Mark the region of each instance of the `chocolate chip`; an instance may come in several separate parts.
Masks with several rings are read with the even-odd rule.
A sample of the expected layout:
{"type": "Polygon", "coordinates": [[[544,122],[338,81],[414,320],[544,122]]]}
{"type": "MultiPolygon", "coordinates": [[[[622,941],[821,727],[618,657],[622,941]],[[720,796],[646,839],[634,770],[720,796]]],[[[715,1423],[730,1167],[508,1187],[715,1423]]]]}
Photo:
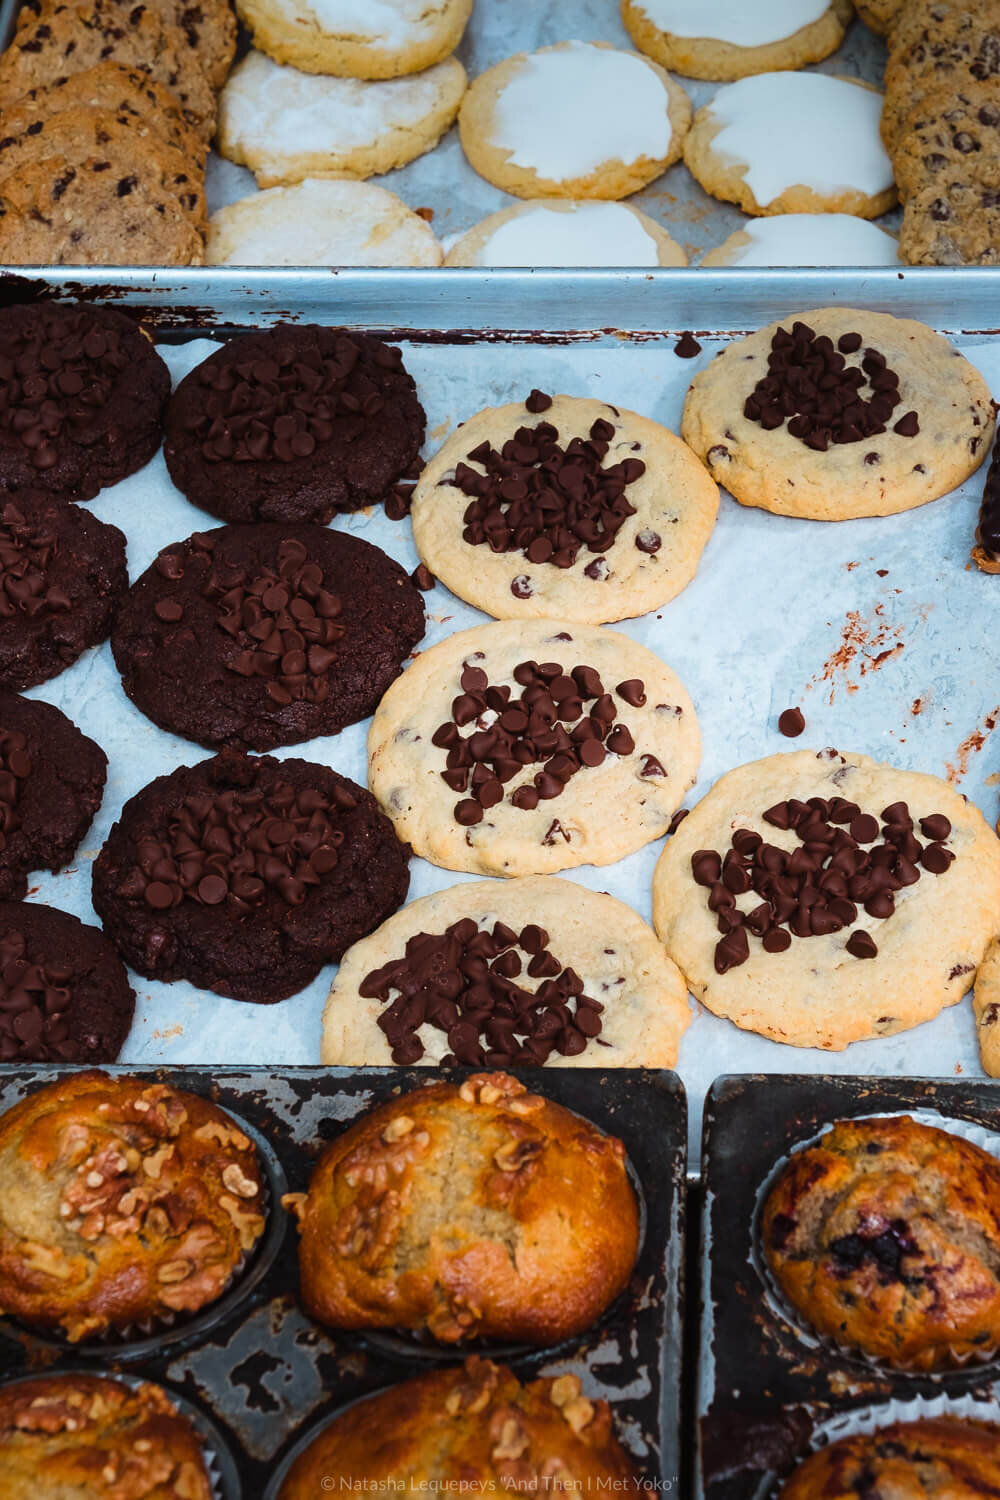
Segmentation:
{"type": "Polygon", "coordinates": [[[937,842],[943,842],[950,836],[952,829],[951,821],[944,815],[934,814],[920,819],[919,824],[922,833],[930,840],[937,842]]]}
{"type": "Polygon", "coordinates": [[[696,357],[703,349],[690,331],[684,331],[674,346],[673,352],[679,357],[686,359],[696,357]]]}
{"type": "Polygon", "coordinates": [[[423,592],[429,592],[436,586],[436,578],[422,561],[411,574],[411,578],[416,587],[423,592]]]}
{"type": "Polygon", "coordinates": [[[638,679],[628,679],[617,685],[615,691],[630,707],[641,707],[647,702],[643,682],[638,679]]]}
{"type": "Polygon", "coordinates": [[[530,393],[525,402],[526,409],[533,414],[539,414],[549,409],[552,404],[552,398],[545,393],[535,388],[530,393]]]}
{"type": "Polygon", "coordinates": [[[828,336],[817,337],[813,329],[797,320],[790,331],[780,327],[772,337],[767,374],[758,381],[743,407],[745,417],[770,431],[787,424],[787,431],[812,450],[825,452],[830,443],[853,443],[885,430],[886,421],[900,401],[898,379],[878,350],[867,348],[860,368],[847,364],[844,353],[855,353],[861,346],[861,336],[855,333],[840,336],[837,350],[828,336]],[[872,394],[866,398],[861,393],[867,376],[872,394]]]}
{"type": "Polygon", "coordinates": [[[861,959],[875,958],[878,952],[877,945],[871,936],[863,930],[859,930],[852,933],[846,944],[846,949],[855,957],[861,959]]]}
{"type": "Polygon", "coordinates": [[[893,431],[900,435],[907,437],[916,436],[919,432],[919,425],[917,413],[911,410],[904,415],[901,419],[894,424],[893,431]]]}
{"type": "Polygon", "coordinates": [[[781,734],[790,738],[797,737],[803,733],[805,726],[805,719],[800,708],[794,707],[781,712],[778,722],[778,727],[781,734]]]}
{"type": "Polygon", "coordinates": [[[636,534],[635,545],[639,551],[649,555],[655,554],[662,547],[662,537],[656,532],[647,528],[636,534]]]}
{"type": "Polygon", "coordinates": [[[515,598],[524,600],[532,597],[534,590],[530,580],[527,575],[518,575],[512,581],[510,587],[510,591],[515,598]]]}

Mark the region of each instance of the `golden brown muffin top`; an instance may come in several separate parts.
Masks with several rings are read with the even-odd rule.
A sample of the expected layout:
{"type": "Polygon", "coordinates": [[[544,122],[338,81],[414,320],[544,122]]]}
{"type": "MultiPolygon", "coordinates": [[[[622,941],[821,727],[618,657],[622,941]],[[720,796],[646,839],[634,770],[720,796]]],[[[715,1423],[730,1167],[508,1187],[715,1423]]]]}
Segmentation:
{"type": "Polygon", "coordinates": [[[209,1101],[161,1083],[88,1071],[46,1086],[0,1117],[0,1309],[36,1327],[59,1328],[73,1341],[199,1309],[217,1298],[265,1229],[265,1189],[255,1147],[229,1116],[209,1101]]]}
{"type": "Polygon", "coordinates": [[[851,1436],[833,1444],[808,1458],[796,1471],[780,1492],[780,1500],[857,1500],[866,1494],[884,1496],[886,1500],[983,1500],[1000,1494],[1000,1427],[944,1418],[886,1427],[870,1435],[851,1436]]]}

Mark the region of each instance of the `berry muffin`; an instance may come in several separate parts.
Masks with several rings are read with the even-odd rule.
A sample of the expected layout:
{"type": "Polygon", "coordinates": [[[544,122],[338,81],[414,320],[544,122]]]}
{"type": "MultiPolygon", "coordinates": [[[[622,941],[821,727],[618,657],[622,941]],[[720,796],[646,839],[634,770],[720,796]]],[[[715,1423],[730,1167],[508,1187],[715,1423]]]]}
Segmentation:
{"type": "Polygon", "coordinates": [[[840,1121],[815,1144],[795,1154],[766,1199],[761,1226],[764,1256],[787,1300],[819,1334],[892,1366],[925,1371],[955,1367],[1000,1346],[1000,1163],[980,1148],[954,1135],[901,1116],[840,1121]]]}
{"type": "Polygon", "coordinates": [[[828,1446],[804,1461],[780,1491],[779,1500],[853,1500],[857,1497],[885,1496],[887,1500],[922,1500],[937,1495],[943,1500],[978,1500],[1000,1493],[1000,1429],[957,1419],[943,1418],[886,1427],[871,1434],[856,1434],[828,1446]]]}
{"type": "Polygon", "coordinates": [[[62,1079],[29,1096],[0,1118],[0,1310],[37,1329],[64,1335],[71,1342],[159,1326],[211,1304],[224,1292],[264,1232],[266,1190],[255,1148],[229,1116],[206,1099],[146,1080],[87,1071],[62,1079]]]}
{"type": "Polygon", "coordinates": [[[430,1085],[389,1101],[355,1123],[327,1149],[314,1172],[308,1193],[285,1198],[299,1218],[301,1291],[304,1306],[318,1320],[332,1327],[425,1329],[444,1344],[482,1336],[548,1345],[589,1327],[627,1283],[638,1249],[638,1214],[621,1143],[503,1073],[473,1075],[462,1083],[430,1085]]]}

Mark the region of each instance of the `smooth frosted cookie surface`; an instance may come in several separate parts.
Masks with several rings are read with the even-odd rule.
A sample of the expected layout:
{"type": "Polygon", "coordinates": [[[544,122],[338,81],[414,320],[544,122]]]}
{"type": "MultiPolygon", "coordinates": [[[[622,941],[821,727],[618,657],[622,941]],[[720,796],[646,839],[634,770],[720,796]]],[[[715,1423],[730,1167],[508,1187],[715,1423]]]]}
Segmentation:
{"type": "Polygon", "coordinates": [[[276,60],[310,72],[368,79],[383,79],[418,73],[448,57],[459,43],[473,8],[473,0],[237,0],[238,14],[252,32],[256,46],[276,60]]]}
{"type": "Polygon", "coordinates": [[[742,266],[818,266],[835,265],[858,266],[899,264],[898,243],[894,237],[874,224],[851,215],[833,214],[783,214],[751,220],[733,234],[720,246],[708,253],[701,263],[704,267],[742,266]]]}
{"type": "Polygon", "coordinates": [[[680,825],[658,861],[654,879],[654,928],[695,994],[714,1013],[779,1042],[838,1051],[855,1041],[893,1034],[928,1020],[966,994],[995,929],[1000,900],[1000,843],[979,812],[947,783],[926,774],[899,770],[849,752],[803,750],[743,765],[723,776],[680,825]]]}
{"type": "Polygon", "coordinates": [[[662,835],[697,771],[701,739],[691,700],[679,679],[655,654],[614,631],[550,620],[492,624],[459,633],[422,654],[382,698],[369,735],[369,785],[402,839],[429,861],[450,869],[506,876],[553,873],[579,864],[609,864],[662,835]]]}
{"type": "Polygon", "coordinates": [[[692,113],[686,93],[656,64],[637,53],[616,49],[608,44],[569,41],[528,54],[520,53],[482,74],[472,84],[460,110],[459,126],[463,150],[474,169],[495,185],[519,197],[620,199],[648,184],[680,156],[692,113]]]}
{"type": "Polygon", "coordinates": [[[442,250],[429,225],[392,193],[373,184],[330,180],[307,180],[293,187],[268,189],[227,205],[212,216],[208,228],[205,263],[248,265],[407,266],[440,266],[442,250]]]}
{"type": "Polygon", "coordinates": [[[685,404],[681,433],[713,475],[740,503],[787,515],[830,521],[909,510],[948,493],[976,470],[989,450],[995,424],[990,393],[978,371],[939,334],[915,321],[862,310],[840,307],[810,310],[728,345],[692,382],[685,404]],[[831,380],[818,392],[814,381],[831,380]]]}
{"type": "Polygon", "coordinates": [[[770,0],[766,3],[747,4],[740,0],[621,0],[624,24],[636,45],[662,65],[690,77],[725,81],[776,69],[795,69],[826,57],[840,45],[853,10],[849,0],[770,0]]]}
{"type": "Polygon", "coordinates": [[[430,570],[458,596],[500,619],[555,618],[598,624],[644,614],[676,596],[693,577],[718,513],[718,490],[688,447],[672,432],[647,418],[600,401],[534,392],[526,402],[485,409],[462,424],[424,470],[413,494],[411,514],[417,548],[430,570]]]}
{"type": "Polygon", "coordinates": [[[649,926],[623,903],[555,876],[465,883],[412,902],[344,955],[324,1012],[321,1061],[332,1066],[438,1065],[448,1056],[474,1066],[549,1065],[565,1067],[673,1067],[691,1016],[686,984],[649,926]],[[463,1005],[473,983],[462,963],[474,953],[486,962],[489,1007],[463,1005]],[[496,1003],[514,1000],[520,1025],[493,1011],[496,1003]],[[417,990],[428,1001],[419,1019],[409,1004],[417,990]]]}
{"type": "Polygon", "coordinates": [[[895,200],[892,166],[878,133],[883,96],[859,81],[806,72],[758,74],[728,85],[696,113],[684,150],[686,164],[706,191],[755,215],[796,212],[844,212],[871,219],[888,210],[895,200]]]}
{"type": "Polygon", "coordinates": [[[449,250],[445,263],[450,266],[686,266],[687,254],[657,222],[629,205],[610,202],[553,200],[519,203],[492,215],[467,231],[449,250]]]}
{"type": "Polygon", "coordinates": [[[260,187],[273,187],[323,177],[363,179],[401,166],[432,148],[454,119],[467,82],[462,65],[452,57],[417,77],[375,82],[310,74],[275,62],[259,51],[251,51],[232,73],[219,99],[218,145],[223,156],[252,169],[260,187]]]}

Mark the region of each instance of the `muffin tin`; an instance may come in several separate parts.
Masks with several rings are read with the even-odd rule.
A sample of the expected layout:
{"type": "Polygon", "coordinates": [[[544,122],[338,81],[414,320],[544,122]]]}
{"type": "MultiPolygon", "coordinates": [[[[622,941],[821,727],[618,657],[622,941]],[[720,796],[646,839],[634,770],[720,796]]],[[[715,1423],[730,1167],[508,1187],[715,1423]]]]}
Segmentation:
{"type": "Polygon", "coordinates": [[[765,1269],[758,1228],[762,1200],[788,1155],[811,1143],[838,1119],[906,1113],[995,1150],[1000,1084],[966,1084],[953,1081],[774,1075],[725,1077],[716,1080],[705,1103],[702,1174],[707,1199],[701,1239],[700,1352],[696,1394],[698,1493],[702,1500],[771,1500],[781,1481],[812,1448],[850,1432],[946,1412],[1000,1422],[1000,1367],[996,1359],[951,1372],[928,1373],[894,1370],[822,1340],[785,1309],[765,1269]]]}
{"type": "MultiPolygon", "coordinates": [[[[298,1307],[297,1237],[293,1221],[280,1206],[280,1192],[303,1190],[321,1148],[370,1106],[438,1077],[420,1069],[113,1068],[108,1073],[138,1076],[210,1097],[261,1145],[273,1201],[263,1247],[218,1307],[137,1347],[57,1344],[0,1319],[0,1370],[12,1379],[45,1365],[49,1371],[114,1368],[158,1382],[205,1413],[221,1430],[233,1455],[240,1483],[220,1500],[258,1500],[288,1451],[322,1420],[364,1395],[422,1373],[438,1361],[454,1361],[454,1351],[439,1351],[405,1334],[370,1336],[325,1330],[298,1307]]],[[[684,1091],[676,1076],[662,1070],[550,1070],[521,1071],[524,1083],[623,1140],[643,1213],[643,1242],[630,1284],[595,1327],[550,1350],[505,1349],[480,1341],[470,1351],[505,1359],[523,1380],[570,1372],[579,1374],[585,1394],[612,1402],[618,1433],[646,1481],[676,1492],[680,1484],[681,1343],[687,1112],[684,1091]]],[[[0,1066],[0,1111],[74,1069],[0,1066]]],[[[459,1080],[471,1070],[454,1070],[448,1076],[459,1080]]]]}

